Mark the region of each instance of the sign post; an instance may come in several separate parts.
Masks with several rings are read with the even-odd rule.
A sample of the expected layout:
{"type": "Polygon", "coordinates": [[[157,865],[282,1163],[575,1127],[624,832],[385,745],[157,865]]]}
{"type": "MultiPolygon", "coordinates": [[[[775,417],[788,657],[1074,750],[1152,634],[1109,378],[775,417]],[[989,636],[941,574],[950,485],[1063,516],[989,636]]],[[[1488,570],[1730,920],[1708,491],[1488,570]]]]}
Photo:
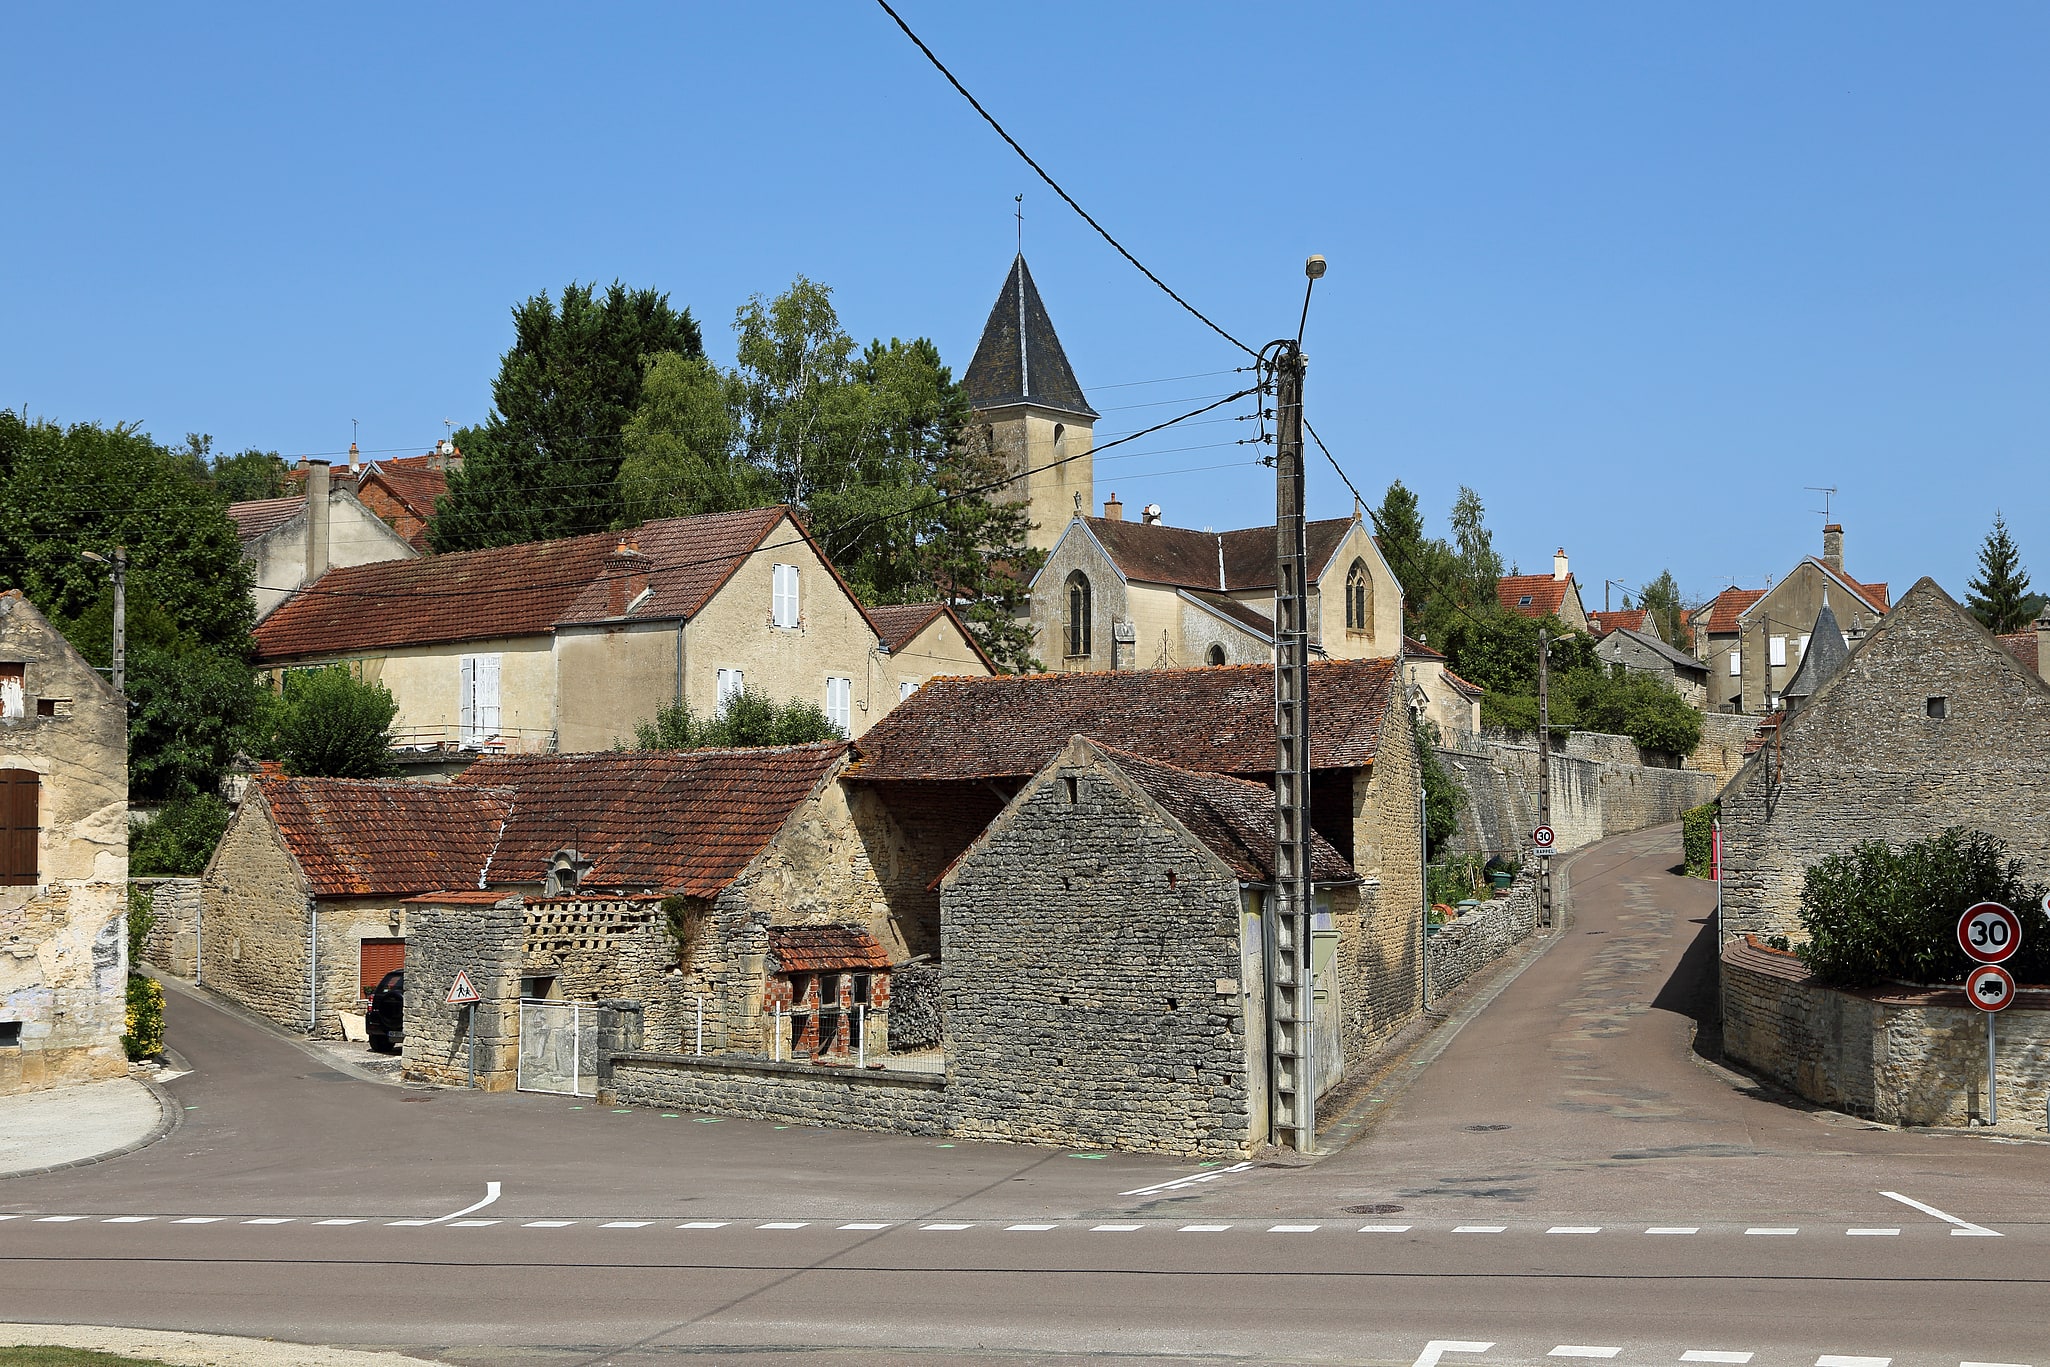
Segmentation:
{"type": "Polygon", "coordinates": [[[1972,1005],[1985,1014],[1987,1037],[1987,1085],[1986,1124],[1998,1124],[1995,1016],[2014,999],[2015,985],[2012,976],[1998,964],[2016,953],[2021,939],[2021,921],[2011,908],[1997,902],[1980,902],[1968,908],[1961,917],[1956,931],[1960,945],[1978,964],[1965,979],[1965,992],[1972,1005]]]}

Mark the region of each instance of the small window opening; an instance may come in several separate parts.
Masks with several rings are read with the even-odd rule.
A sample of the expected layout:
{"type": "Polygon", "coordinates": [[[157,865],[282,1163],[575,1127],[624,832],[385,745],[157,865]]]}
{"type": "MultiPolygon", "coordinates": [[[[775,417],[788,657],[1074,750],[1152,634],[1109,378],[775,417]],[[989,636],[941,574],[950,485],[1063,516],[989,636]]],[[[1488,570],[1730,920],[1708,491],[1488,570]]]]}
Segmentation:
{"type": "Polygon", "coordinates": [[[1064,1007],[1070,1005],[1070,997],[1066,995],[1062,995],[1059,1000],[1061,1005],[1064,1007]]]}
{"type": "Polygon", "coordinates": [[[1208,663],[1212,666],[1223,666],[1226,662],[1226,653],[1221,644],[1213,644],[1208,650],[1208,663]]]}
{"type": "Polygon", "coordinates": [[[1064,786],[1067,803],[1071,805],[1076,805],[1078,800],[1078,779],[1069,775],[1062,780],[1064,786]]]}
{"type": "Polygon", "coordinates": [[[21,1047],[22,1021],[0,1021],[0,1048],[13,1048],[17,1049],[21,1047]]]}
{"type": "Polygon", "coordinates": [[[58,715],[58,700],[53,698],[43,698],[37,700],[37,715],[43,717],[54,717],[58,715]]]}
{"type": "Polygon", "coordinates": [[[1519,606],[1527,607],[1533,605],[1533,597],[1530,595],[1523,595],[1518,599],[1519,606]]]}
{"type": "Polygon", "coordinates": [[[1947,715],[1947,696],[1931,696],[1926,699],[1925,709],[1927,716],[1933,719],[1945,719],[1947,715]]]}
{"type": "Polygon", "coordinates": [[[1175,888],[1177,884],[1177,871],[1173,870],[1168,870],[1166,876],[1167,885],[1171,889],[1175,888]]]}
{"type": "Polygon", "coordinates": [[[1172,1013],[1179,1010],[1179,999],[1174,997],[1170,997],[1166,999],[1167,1001],[1167,1010],[1172,1013]]]}
{"type": "Polygon", "coordinates": [[[548,1000],[555,997],[555,977],[544,975],[522,976],[519,982],[519,996],[525,1000],[548,1000]]]}

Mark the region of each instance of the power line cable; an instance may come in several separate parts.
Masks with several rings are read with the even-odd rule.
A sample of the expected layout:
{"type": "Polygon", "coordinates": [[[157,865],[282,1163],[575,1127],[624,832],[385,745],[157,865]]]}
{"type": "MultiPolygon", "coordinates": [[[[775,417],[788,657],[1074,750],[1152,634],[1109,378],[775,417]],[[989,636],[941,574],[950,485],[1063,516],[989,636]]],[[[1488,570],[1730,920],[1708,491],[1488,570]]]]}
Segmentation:
{"type": "Polygon", "coordinates": [[[1044,170],[963,85],[886,0],[876,0],[880,7],[970,105],[1047,185],[1125,259],[1192,316],[1243,352],[1257,359],[1258,353],[1228,332],[1180,296],[1122,245],[1044,170]]]}

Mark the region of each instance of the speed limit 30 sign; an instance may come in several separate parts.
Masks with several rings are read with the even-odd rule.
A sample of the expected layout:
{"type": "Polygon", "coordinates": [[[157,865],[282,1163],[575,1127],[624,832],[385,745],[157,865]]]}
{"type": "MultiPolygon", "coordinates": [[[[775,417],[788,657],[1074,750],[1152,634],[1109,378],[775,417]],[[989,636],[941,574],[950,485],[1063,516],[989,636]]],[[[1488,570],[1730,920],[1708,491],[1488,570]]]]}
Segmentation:
{"type": "Polygon", "coordinates": [[[2022,924],[2016,913],[2003,904],[1988,901],[1975,904],[1962,915],[1958,924],[1959,944],[1969,956],[1982,963],[1999,963],[2010,957],[2019,948],[2022,924]]]}

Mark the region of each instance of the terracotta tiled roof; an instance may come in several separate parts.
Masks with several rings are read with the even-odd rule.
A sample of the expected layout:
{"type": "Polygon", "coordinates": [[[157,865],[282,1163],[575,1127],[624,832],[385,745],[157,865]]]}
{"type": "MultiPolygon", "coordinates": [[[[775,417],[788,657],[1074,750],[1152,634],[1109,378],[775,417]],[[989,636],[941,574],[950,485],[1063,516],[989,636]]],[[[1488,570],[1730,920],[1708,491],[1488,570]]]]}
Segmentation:
{"type": "Polygon", "coordinates": [[[835,925],[768,927],[768,939],[773,972],[802,973],[834,970],[887,969],[892,965],[888,953],[871,935],[858,927],[835,925]]]}
{"type": "Polygon", "coordinates": [[[993,674],[998,668],[988,657],[967,624],[946,601],[934,601],[921,603],[886,605],[864,609],[885,648],[893,654],[899,653],[917,636],[940,617],[945,616],[993,674]]]}
{"type": "Polygon", "coordinates": [[[639,888],[709,897],[721,890],[755,858],[847,752],[846,741],[798,747],[684,751],[632,751],[582,755],[539,755],[481,759],[450,785],[459,789],[475,785],[516,790],[518,798],[491,859],[488,881],[494,885],[542,882],[555,853],[571,847],[592,864],[580,883],[585,888],[639,888]]]}
{"type": "Polygon", "coordinates": [[[512,895],[501,889],[477,889],[473,887],[461,889],[442,889],[420,894],[403,899],[406,903],[436,905],[479,905],[492,906],[512,895]]]}
{"type": "Polygon", "coordinates": [[[1639,607],[1612,610],[1590,611],[1587,616],[1590,627],[1598,639],[1620,629],[1646,632],[1647,612],[1639,607]]]}
{"type": "Polygon", "coordinates": [[[449,491],[445,458],[431,454],[378,462],[366,468],[359,480],[359,496],[379,486],[421,525],[409,539],[418,549],[427,550],[426,524],[434,517],[438,500],[449,491]]]}
{"type": "Polygon", "coordinates": [[[297,515],[305,506],[305,497],[300,495],[233,503],[227,506],[227,514],[235,525],[239,540],[245,545],[297,515]]]}
{"type": "Polygon", "coordinates": [[[1459,689],[1473,696],[1483,695],[1487,691],[1484,687],[1466,680],[1448,668],[1442,671],[1444,677],[1449,680],[1459,689]]]}
{"type": "Polygon", "coordinates": [[[1404,653],[1408,658],[1416,660],[1443,660],[1447,658],[1441,653],[1434,650],[1424,643],[1404,633],[1402,640],[1404,653]]]}
{"type": "MultiPolygon", "coordinates": [[[[600,533],[580,537],[334,569],[277,608],[255,631],[259,659],[270,661],[338,655],[403,646],[546,634],[559,624],[611,619],[607,561],[619,544],[619,534],[600,533]]],[[[649,557],[652,595],[631,613],[635,620],[690,618],[780,523],[790,536],[800,535],[782,507],[649,522],[635,533],[639,550],[649,557]]]]}
{"type": "Polygon", "coordinates": [[[1766,590],[1746,590],[1733,587],[1724,590],[1710,604],[1705,630],[1710,634],[1733,634],[1739,632],[1741,614],[1766,595],[1766,590]]]}
{"type": "MultiPolygon", "coordinates": [[[[1106,758],[1247,882],[1266,883],[1273,878],[1275,802],[1273,791],[1263,785],[1212,773],[1201,773],[1162,763],[1106,745],[1098,746],[1106,758]]],[[[1312,833],[1311,871],[1314,883],[1351,883],[1359,877],[1339,852],[1323,836],[1312,833]]]]}
{"type": "Polygon", "coordinates": [[[1562,606],[1570,579],[1560,580],[1549,574],[1506,576],[1497,581],[1498,602],[1504,609],[1532,618],[1558,613],[1562,606]]]}
{"type": "MultiPolygon", "coordinates": [[[[1275,528],[1271,525],[1218,533],[1088,516],[1082,520],[1126,579],[1200,590],[1237,591],[1275,586],[1275,528]]],[[[1319,578],[1354,522],[1350,517],[1306,522],[1305,535],[1311,579],[1319,578]]]]}
{"type": "Polygon", "coordinates": [[[2018,632],[1997,636],[2001,646],[2030,672],[2039,672],[2039,661],[2038,636],[2034,628],[2018,632]]]}
{"type": "MultiPolygon", "coordinates": [[[[985,779],[1034,776],[1077,734],[1157,760],[1197,771],[1251,775],[1272,773],[1275,764],[1273,670],[1268,664],[1114,672],[934,679],[860,737],[855,776],[878,781],[985,779]]],[[[1394,659],[1318,661],[1310,665],[1313,768],[1356,769],[1373,763],[1382,720],[1396,692],[1394,659]]]]}
{"type": "Polygon", "coordinates": [[[514,794],[508,787],[264,776],[254,785],[314,893],[325,896],[409,893],[474,886],[513,804],[514,794]]]}

